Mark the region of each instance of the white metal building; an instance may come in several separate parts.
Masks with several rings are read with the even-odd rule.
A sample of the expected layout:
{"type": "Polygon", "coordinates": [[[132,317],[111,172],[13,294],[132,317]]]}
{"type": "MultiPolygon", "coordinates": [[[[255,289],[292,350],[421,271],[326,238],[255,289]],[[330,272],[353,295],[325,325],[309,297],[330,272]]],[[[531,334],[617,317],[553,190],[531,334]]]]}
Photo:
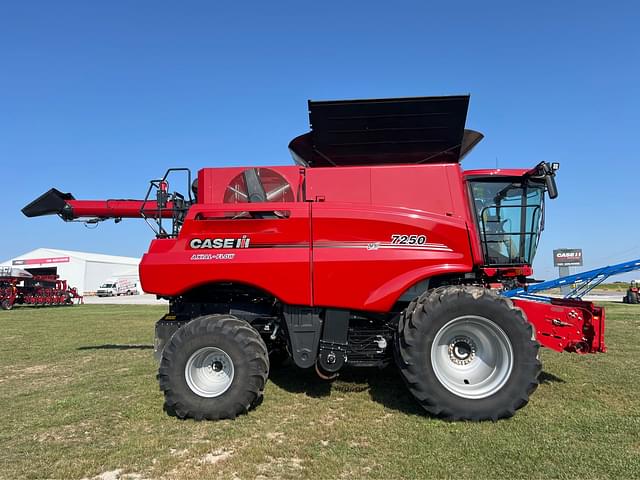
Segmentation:
{"type": "Polygon", "coordinates": [[[132,280],[139,281],[138,267],[140,262],[140,258],[124,257],[73,251],[44,248],[39,248],[1,263],[0,266],[16,266],[24,269],[34,274],[58,274],[60,279],[67,280],[69,287],[76,287],[81,295],[94,293],[101,284],[109,278],[114,279],[126,278],[132,280]]]}

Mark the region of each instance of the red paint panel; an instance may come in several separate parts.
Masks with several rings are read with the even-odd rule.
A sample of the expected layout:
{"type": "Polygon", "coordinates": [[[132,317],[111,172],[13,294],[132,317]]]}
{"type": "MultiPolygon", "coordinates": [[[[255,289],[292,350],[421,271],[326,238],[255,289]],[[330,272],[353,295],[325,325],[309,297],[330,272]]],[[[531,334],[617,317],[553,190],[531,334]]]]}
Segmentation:
{"type": "Polygon", "coordinates": [[[482,176],[482,177],[495,176],[505,176],[520,177],[532,171],[532,169],[477,169],[475,170],[468,170],[464,171],[465,177],[482,176]]]}
{"type": "Polygon", "coordinates": [[[400,208],[411,208],[444,215],[454,215],[467,219],[467,209],[464,205],[466,194],[463,190],[459,164],[446,165],[406,165],[398,166],[390,165],[370,167],[334,167],[307,169],[307,199],[323,201],[329,203],[347,203],[385,205],[400,208]],[[450,184],[449,175],[454,175],[457,182],[450,184]]]}
{"type": "Polygon", "coordinates": [[[552,299],[551,303],[518,298],[513,298],[514,304],[523,310],[529,321],[535,327],[537,340],[541,345],[559,352],[565,351],[570,352],[585,353],[606,352],[606,347],[604,341],[605,315],[604,309],[596,306],[591,302],[569,299],[552,299]]]}
{"type": "Polygon", "coordinates": [[[414,210],[377,206],[356,206],[352,204],[313,203],[313,261],[314,305],[377,311],[388,311],[403,292],[416,282],[431,276],[445,273],[468,272],[472,270],[472,261],[465,222],[455,218],[414,210]],[[426,237],[424,245],[393,245],[393,235],[426,237]]]}
{"type": "MultiPolygon", "coordinates": [[[[152,217],[158,215],[156,203],[153,199],[145,203],[143,200],[68,200],[67,203],[71,207],[74,218],[90,217],[109,218],[141,218],[141,210],[144,206],[145,215],[152,217]]],[[[173,214],[172,210],[173,206],[171,202],[168,202],[167,207],[160,213],[163,218],[171,218],[173,214]]]]}
{"type": "MultiPolygon", "coordinates": [[[[274,171],[281,175],[290,185],[296,199],[301,200],[301,185],[303,177],[301,173],[305,169],[295,166],[262,166],[258,167],[239,167],[217,168],[203,168],[198,173],[198,204],[204,204],[215,205],[223,202],[227,190],[234,178],[243,172],[248,168],[269,169],[274,171]]],[[[264,185],[266,191],[268,191],[270,185],[264,185]]]]}
{"type": "MultiPolygon", "coordinates": [[[[459,169],[459,165],[421,165],[419,166],[390,166],[373,168],[371,174],[372,204],[377,205],[387,205],[400,208],[404,207],[442,215],[455,215],[452,199],[452,194],[447,177],[447,170],[452,169],[459,169]]],[[[463,210],[458,214],[465,214],[463,210]]]]}
{"type": "Polygon", "coordinates": [[[328,168],[306,169],[307,199],[312,201],[319,200],[326,202],[340,202],[362,204],[371,204],[371,167],[332,167],[328,168]]]}
{"type": "Polygon", "coordinates": [[[142,286],[145,291],[165,296],[176,296],[198,286],[215,282],[238,282],[261,288],[289,304],[311,305],[309,203],[284,203],[236,204],[198,205],[191,208],[177,240],[155,240],[142,260],[140,268],[142,286]],[[249,240],[248,248],[193,249],[189,246],[192,239],[240,239],[246,235],[249,240]],[[276,210],[287,213],[288,218],[252,218],[232,219],[223,217],[234,211],[263,211],[276,210]],[[195,220],[201,217],[216,219],[195,220]]]}

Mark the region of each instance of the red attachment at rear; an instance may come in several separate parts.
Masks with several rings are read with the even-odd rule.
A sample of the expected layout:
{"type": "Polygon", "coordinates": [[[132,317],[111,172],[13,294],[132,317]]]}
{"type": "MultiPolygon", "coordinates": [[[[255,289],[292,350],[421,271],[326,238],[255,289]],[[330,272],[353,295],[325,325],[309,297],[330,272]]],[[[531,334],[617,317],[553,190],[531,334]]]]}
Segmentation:
{"type": "Polygon", "coordinates": [[[529,322],[535,327],[537,340],[541,345],[559,352],[565,351],[579,353],[587,353],[606,352],[606,347],[604,341],[605,315],[604,308],[596,306],[591,302],[571,299],[551,299],[551,303],[544,301],[538,301],[530,299],[514,298],[513,303],[523,310],[529,322]]]}
{"type": "Polygon", "coordinates": [[[75,299],[78,303],[83,303],[83,297],[79,295],[76,288],[69,287],[66,280],[59,279],[57,275],[34,275],[28,278],[5,276],[0,276],[0,303],[3,309],[10,309],[16,304],[21,304],[33,306],[45,306],[72,305],[75,299]]]}

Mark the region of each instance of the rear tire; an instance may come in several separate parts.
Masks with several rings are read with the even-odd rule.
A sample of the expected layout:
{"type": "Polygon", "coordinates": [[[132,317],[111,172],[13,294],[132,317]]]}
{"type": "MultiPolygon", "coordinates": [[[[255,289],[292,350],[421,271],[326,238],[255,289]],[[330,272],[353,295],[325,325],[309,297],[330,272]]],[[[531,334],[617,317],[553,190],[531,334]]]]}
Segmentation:
{"type": "Polygon", "coordinates": [[[6,299],[1,302],[0,303],[0,308],[3,310],[11,310],[13,307],[13,303],[7,299],[6,299]]]}
{"type": "Polygon", "coordinates": [[[629,291],[627,295],[628,297],[628,303],[633,304],[638,304],[638,295],[636,292],[630,291],[629,291]]]}
{"type": "Polygon", "coordinates": [[[206,419],[210,420],[231,419],[260,403],[269,370],[268,352],[264,342],[257,331],[246,322],[230,315],[207,315],[195,319],[182,327],[173,335],[163,351],[158,376],[160,387],[165,397],[165,409],[169,414],[182,418],[206,419]]]}
{"type": "Polygon", "coordinates": [[[533,338],[533,329],[521,310],[509,300],[481,287],[459,286],[440,287],[424,294],[404,312],[399,323],[395,344],[395,357],[402,376],[409,389],[420,405],[430,414],[450,420],[496,420],[513,416],[516,410],[527,404],[530,395],[537,387],[541,364],[538,359],[539,344],[533,338]]]}

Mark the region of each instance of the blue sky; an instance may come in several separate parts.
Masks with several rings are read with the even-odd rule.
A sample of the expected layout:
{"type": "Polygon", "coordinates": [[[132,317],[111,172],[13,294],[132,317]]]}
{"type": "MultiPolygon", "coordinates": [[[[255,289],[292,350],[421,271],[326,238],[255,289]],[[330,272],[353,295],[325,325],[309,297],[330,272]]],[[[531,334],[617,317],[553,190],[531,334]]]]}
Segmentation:
{"type": "Polygon", "coordinates": [[[80,198],[134,198],[143,196],[149,179],[159,177],[169,166],[188,166],[195,171],[203,166],[289,164],[288,140],[307,130],[306,100],[471,93],[471,103],[467,126],[482,131],[487,137],[464,162],[464,168],[528,167],[542,160],[560,161],[559,199],[548,203],[546,227],[534,266],[537,278],[553,278],[552,248],[583,247],[585,268],[640,257],[638,217],[638,112],[640,105],[639,8],[632,2],[344,2],[230,2],[208,1],[0,2],[0,155],[3,198],[0,255],[3,260],[40,246],[136,256],[144,253],[153,233],[142,221],[104,222],[94,231],[52,218],[25,219],[19,209],[53,185],[80,198]]]}

